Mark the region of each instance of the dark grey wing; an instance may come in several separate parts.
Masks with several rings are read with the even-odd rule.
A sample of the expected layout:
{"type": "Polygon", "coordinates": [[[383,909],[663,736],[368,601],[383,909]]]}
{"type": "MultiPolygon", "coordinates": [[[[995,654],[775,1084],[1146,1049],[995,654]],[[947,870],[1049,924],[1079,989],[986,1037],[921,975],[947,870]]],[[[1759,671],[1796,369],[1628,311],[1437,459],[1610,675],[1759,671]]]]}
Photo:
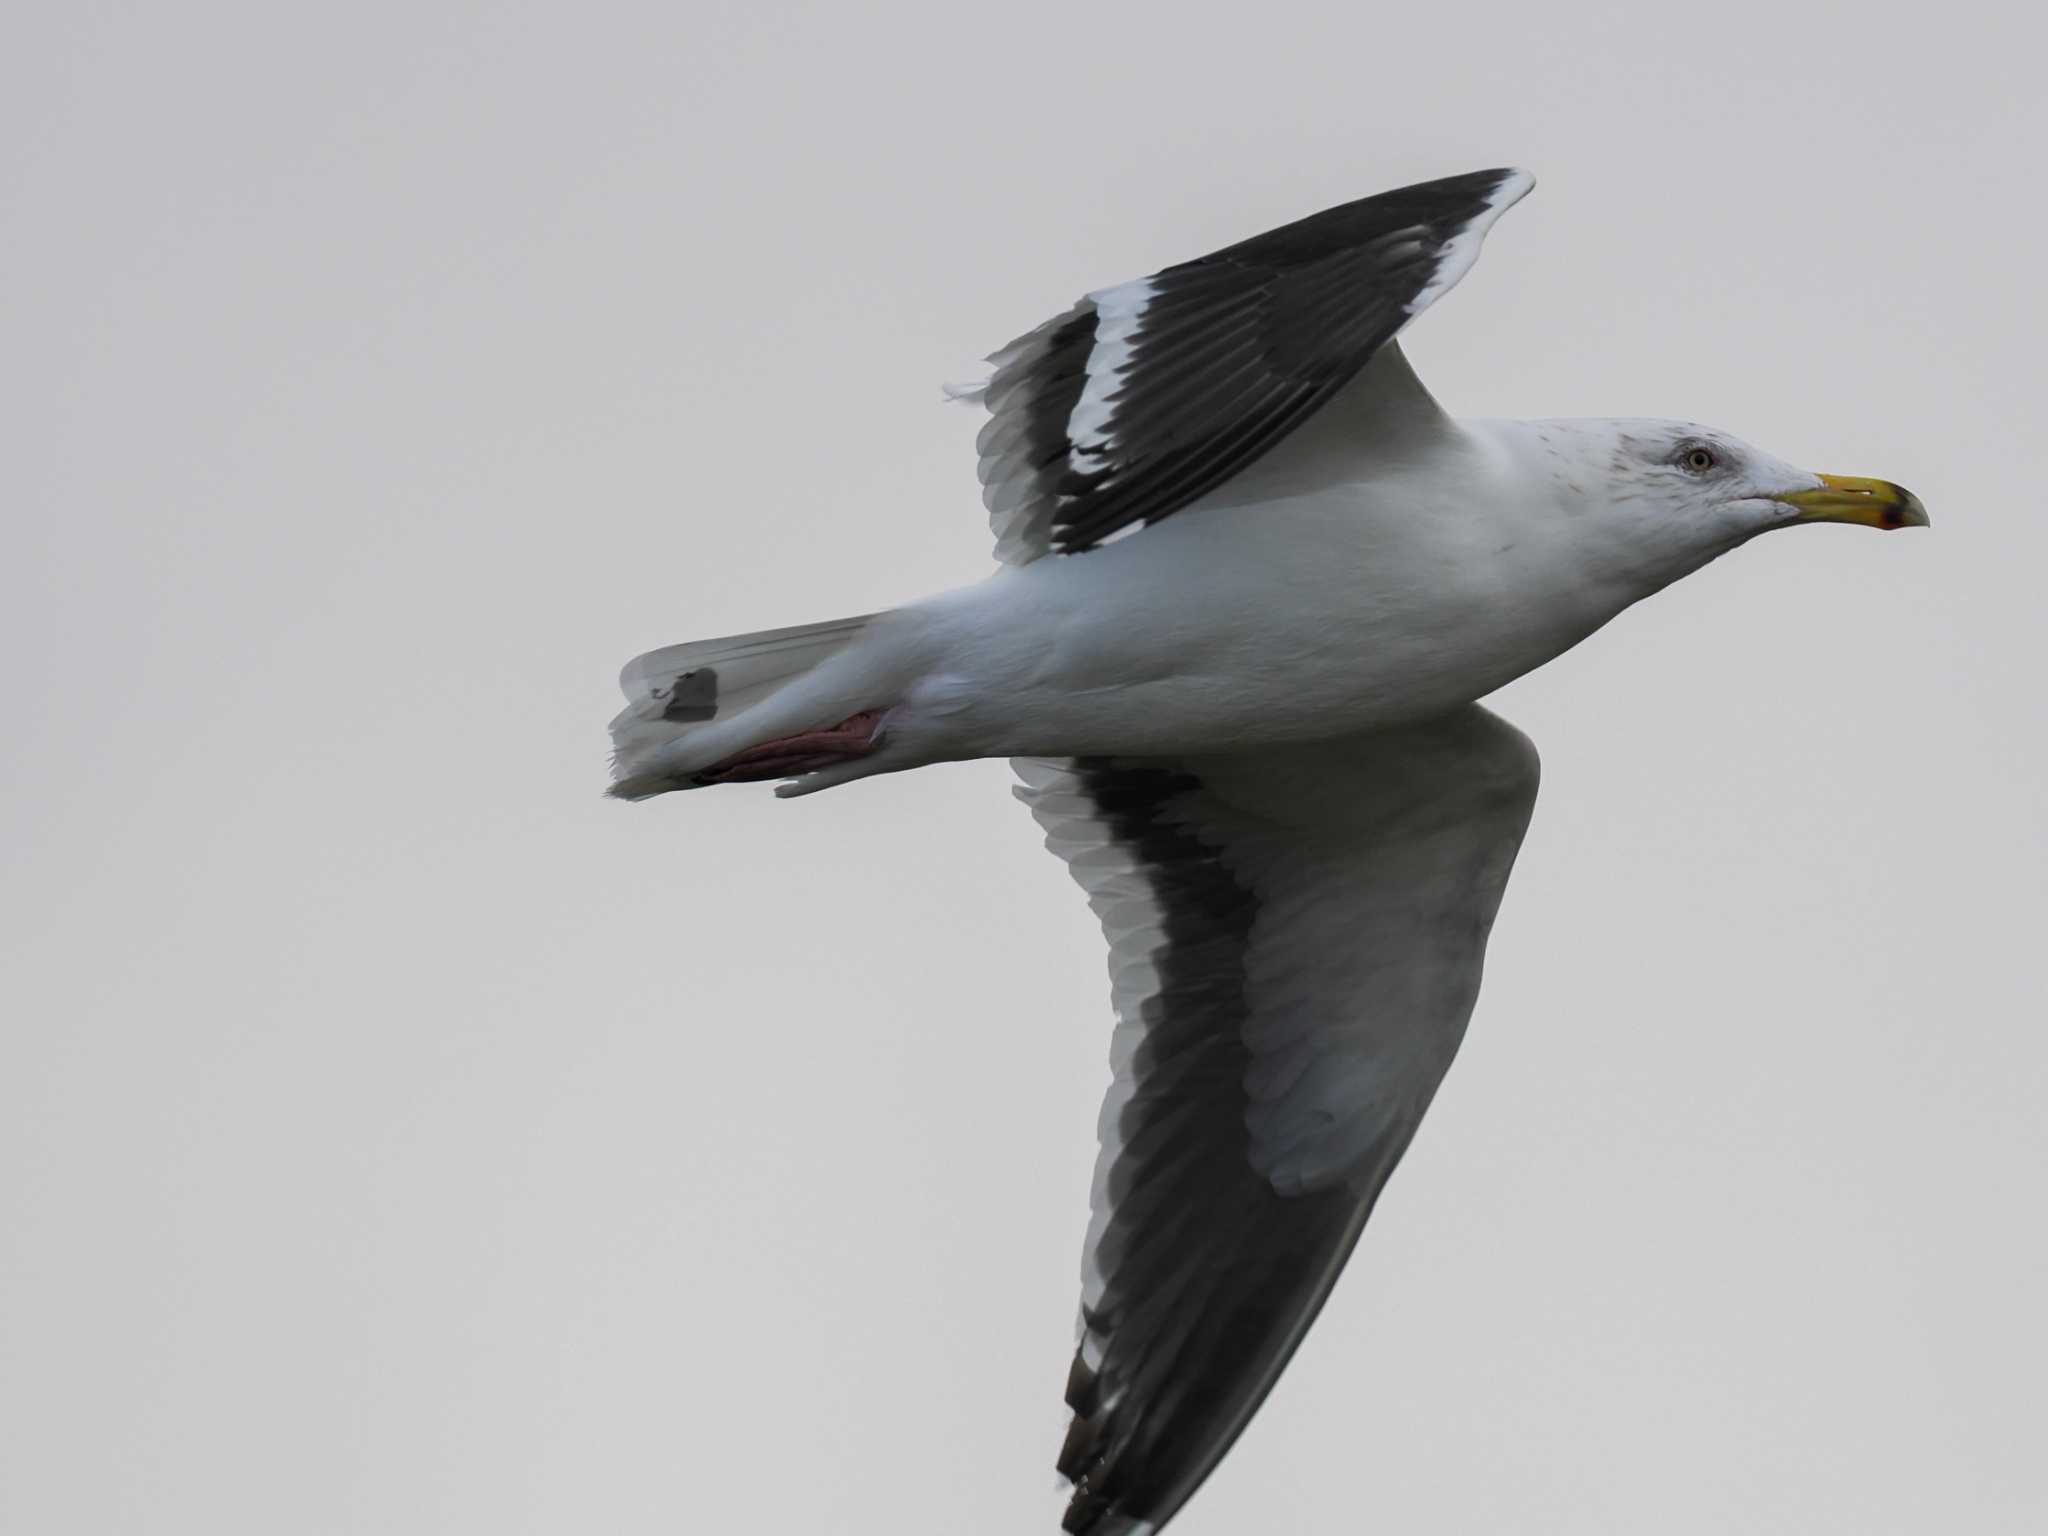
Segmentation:
{"type": "Polygon", "coordinates": [[[1457,1049],[1478,992],[1484,944],[1535,800],[1538,763],[1527,738],[1475,705],[1435,722],[1332,743],[1201,759],[1021,760],[1022,797],[1087,892],[1110,944],[1116,1033],[1084,1263],[1080,1337],[1066,1392],[1073,1416],[1058,1468],[1074,1485],[1063,1529],[1088,1536],[1131,1536],[1161,1527],[1209,1474],[1267,1394],[1322,1304],[1457,1049]]]}
{"type": "Polygon", "coordinates": [[[1078,553],[1127,528],[1158,521],[1193,502],[1269,450],[1345,385],[1413,317],[1463,277],[1493,221],[1534,185],[1528,173],[1501,168],[1425,183],[1348,203],[1144,278],[1096,293],[991,356],[994,373],[978,393],[993,416],[979,438],[981,479],[1000,558],[1020,565],[1047,552],[1078,553]]]}

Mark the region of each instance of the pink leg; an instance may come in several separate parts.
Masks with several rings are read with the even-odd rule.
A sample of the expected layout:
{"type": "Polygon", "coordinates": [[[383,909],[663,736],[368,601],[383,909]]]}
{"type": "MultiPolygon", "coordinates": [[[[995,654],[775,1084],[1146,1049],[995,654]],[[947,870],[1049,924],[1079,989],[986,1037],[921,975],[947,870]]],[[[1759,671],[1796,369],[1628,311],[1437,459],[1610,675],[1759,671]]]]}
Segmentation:
{"type": "Polygon", "coordinates": [[[835,725],[761,743],[735,754],[694,775],[694,782],[699,785],[745,782],[792,777],[866,755],[878,747],[877,729],[882,711],[870,710],[858,713],[835,725]]]}

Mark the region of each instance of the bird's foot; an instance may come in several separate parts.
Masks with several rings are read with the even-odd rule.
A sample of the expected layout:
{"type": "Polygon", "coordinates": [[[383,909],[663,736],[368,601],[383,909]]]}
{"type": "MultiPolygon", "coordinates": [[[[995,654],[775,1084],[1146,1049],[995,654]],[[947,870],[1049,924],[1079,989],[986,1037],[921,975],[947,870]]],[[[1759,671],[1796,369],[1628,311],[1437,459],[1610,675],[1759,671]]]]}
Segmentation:
{"type": "Polygon", "coordinates": [[[881,710],[864,710],[836,724],[757,744],[728,757],[694,775],[694,784],[709,785],[786,778],[813,772],[870,754],[879,746],[881,710]]]}

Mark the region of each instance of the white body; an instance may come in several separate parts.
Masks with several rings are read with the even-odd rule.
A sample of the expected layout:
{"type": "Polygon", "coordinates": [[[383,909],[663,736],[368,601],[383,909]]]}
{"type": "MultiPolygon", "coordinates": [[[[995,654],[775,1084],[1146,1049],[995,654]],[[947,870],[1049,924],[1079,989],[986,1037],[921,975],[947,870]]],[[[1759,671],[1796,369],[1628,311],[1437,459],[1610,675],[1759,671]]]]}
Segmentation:
{"type": "Polygon", "coordinates": [[[1398,464],[1381,476],[1262,502],[1255,509],[1205,504],[1093,553],[1000,570],[982,583],[912,604],[869,631],[876,646],[903,648],[906,690],[886,721],[887,737],[932,757],[1208,751],[1238,743],[1318,739],[1433,714],[1482,696],[1561,652],[1681,571],[1648,571],[1589,550],[1562,484],[1525,473],[1541,429],[1513,422],[1468,425],[1423,473],[1398,464]]]}
{"type": "MultiPolygon", "coordinates": [[[[1480,698],[1569,648],[1629,606],[1771,524],[1750,500],[1645,513],[1613,461],[1631,441],[1628,422],[1452,422],[1429,411],[1363,435],[1344,411],[1329,411],[1220,492],[1158,524],[1081,555],[1002,567],[982,581],[876,616],[838,654],[738,713],[642,745],[620,771],[680,780],[754,744],[873,709],[884,711],[878,752],[797,782],[805,790],[942,760],[992,756],[1213,752],[1241,745],[1324,739],[1429,716],[1480,698]]],[[[1788,487],[1817,481],[1750,451],[1750,469],[1788,487]]],[[[1644,422],[1645,433],[1704,429],[1644,422]]]]}

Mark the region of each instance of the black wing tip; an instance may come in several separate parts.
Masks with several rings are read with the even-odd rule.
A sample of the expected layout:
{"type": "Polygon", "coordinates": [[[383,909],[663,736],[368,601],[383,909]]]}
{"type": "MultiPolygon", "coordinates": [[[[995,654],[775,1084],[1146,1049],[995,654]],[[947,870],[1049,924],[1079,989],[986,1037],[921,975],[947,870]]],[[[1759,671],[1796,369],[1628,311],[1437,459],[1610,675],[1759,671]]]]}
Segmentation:
{"type": "Polygon", "coordinates": [[[1537,179],[1534,173],[1523,167],[1509,166],[1494,169],[1486,174],[1494,178],[1493,196],[1497,199],[1504,192],[1512,192],[1505,202],[1509,205],[1528,195],[1537,186],[1537,179]]]}
{"type": "MultiPolygon", "coordinates": [[[[1118,1444],[1108,1416],[1095,1407],[1084,1410],[1077,1406],[1057,1462],[1057,1472],[1072,1485],[1060,1528],[1070,1536],[1123,1536],[1135,1530],[1151,1528],[1151,1522],[1122,1507],[1121,1490],[1111,1487],[1108,1475],[1118,1444]]],[[[1087,1372],[1077,1355],[1076,1373],[1087,1372]]]]}
{"type": "Polygon", "coordinates": [[[1429,180],[1381,194],[1390,198],[1435,193],[1456,196],[1478,195],[1490,199],[1505,189],[1513,188],[1515,197],[1523,196],[1537,184],[1535,174],[1523,167],[1506,165],[1429,180]]]}

